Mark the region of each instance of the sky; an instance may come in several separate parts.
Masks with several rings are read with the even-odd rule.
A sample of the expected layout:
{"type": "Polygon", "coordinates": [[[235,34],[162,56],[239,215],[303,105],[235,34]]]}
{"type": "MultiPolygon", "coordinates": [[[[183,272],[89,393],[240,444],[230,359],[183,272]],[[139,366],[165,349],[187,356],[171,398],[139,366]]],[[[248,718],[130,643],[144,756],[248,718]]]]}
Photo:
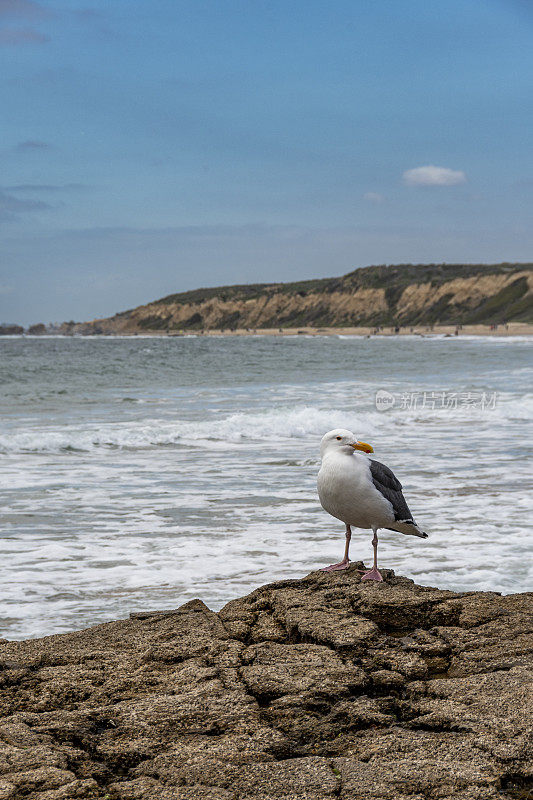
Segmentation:
{"type": "Polygon", "coordinates": [[[0,1],[0,321],[22,324],[100,318],[172,293],[198,287],[340,275],[365,265],[392,263],[533,261],[533,3],[529,0],[211,0],[0,1]]]}

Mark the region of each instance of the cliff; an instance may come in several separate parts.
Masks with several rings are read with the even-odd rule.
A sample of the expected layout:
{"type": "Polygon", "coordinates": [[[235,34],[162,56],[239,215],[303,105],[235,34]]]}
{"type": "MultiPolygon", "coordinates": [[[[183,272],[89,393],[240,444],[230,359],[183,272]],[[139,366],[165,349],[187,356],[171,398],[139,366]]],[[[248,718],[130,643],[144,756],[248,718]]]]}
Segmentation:
{"type": "Polygon", "coordinates": [[[507,321],[533,322],[533,264],[470,265],[420,265],[374,266],[356,270],[342,277],[287,283],[232,286],[196,290],[172,295],[114,316],[85,323],[63,323],[62,333],[125,333],[211,329],[230,329],[296,327],[336,327],[394,325],[405,326],[435,324],[489,324],[507,321]]]}
{"type": "Polygon", "coordinates": [[[531,797],[533,789],[533,754],[531,731],[533,720],[533,593],[503,596],[490,592],[457,593],[419,586],[384,569],[384,584],[361,583],[356,564],[344,573],[313,573],[302,580],[290,580],[265,586],[213,613],[198,599],[172,611],[133,614],[131,619],[100,625],[83,631],[17,643],[3,640],[0,645],[0,798],[134,800],[428,800],[508,800],[531,797]]]}

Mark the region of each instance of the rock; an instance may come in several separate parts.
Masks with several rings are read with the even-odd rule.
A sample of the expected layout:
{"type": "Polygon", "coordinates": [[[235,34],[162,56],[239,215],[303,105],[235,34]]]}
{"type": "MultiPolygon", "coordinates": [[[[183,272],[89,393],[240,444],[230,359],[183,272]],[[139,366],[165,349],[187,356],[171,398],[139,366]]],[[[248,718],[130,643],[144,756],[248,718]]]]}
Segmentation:
{"type": "Polygon", "coordinates": [[[78,632],[22,642],[0,641],[0,799],[68,800],[72,798],[110,800],[350,800],[509,800],[529,797],[533,789],[533,594],[458,593],[419,586],[386,570],[383,584],[361,583],[356,564],[345,572],[321,573],[265,586],[213,613],[198,599],[172,611],[134,613],[131,619],[109,623],[78,632]]]}
{"type": "Polygon", "coordinates": [[[47,327],[42,323],[35,323],[37,324],[30,325],[27,332],[31,335],[43,335],[47,333],[47,327]]]}
{"type": "Polygon", "coordinates": [[[22,326],[15,324],[2,324],[0,327],[0,336],[11,335],[20,335],[24,333],[24,329],[22,326]]]}

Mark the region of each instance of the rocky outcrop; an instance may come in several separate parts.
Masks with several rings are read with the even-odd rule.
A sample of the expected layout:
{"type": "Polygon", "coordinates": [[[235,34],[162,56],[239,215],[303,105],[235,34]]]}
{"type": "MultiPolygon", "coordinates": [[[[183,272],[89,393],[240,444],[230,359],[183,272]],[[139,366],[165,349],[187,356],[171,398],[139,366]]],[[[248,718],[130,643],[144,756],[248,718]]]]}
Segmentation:
{"type": "Polygon", "coordinates": [[[24,327],[14,324],[5,324],[0,326],[0,336],[9,335],[20,335],[24,333],[24,327]]]}
{"type": "Polygon", "coordinates": [[[0,799],[64,800],[89,797],[104,800],[414,800],[526,800],[533,791],[533,594],[503,596],[490,592],[457,593],[419,586],[386,570],[384,583],[361,582],[356,564],[344,573],[313,573],[306,578],[275,583],[227,604],[217,615],[197,599],[173,611],[136,613],[131,619],[100,625],[83,631],[17,643],[3,640],[0,646],[0,799]]]}
{"type": "Polygon", "coordinates": [[[342,277],[293,283],[234,286],[198,290],[172,295],[109,318],[86,323],[63,323],[62,333],[134,333],[151,331],[174,332],[185,330],[271,329],[309,326],[316,327],[407,326],[423,324],[489,324],[507,321],[533,322],[533,268],[531,264],[503,264],[499,265],[419,265],[375,266],[356,270],[342,277]]]}
{"type": "Polygon", "coordinates": [[[42,323],[35,323],[37,324],[30,325],[27,332],[30,335],[43,335],[48,332],[47,327],[42,323]]]}

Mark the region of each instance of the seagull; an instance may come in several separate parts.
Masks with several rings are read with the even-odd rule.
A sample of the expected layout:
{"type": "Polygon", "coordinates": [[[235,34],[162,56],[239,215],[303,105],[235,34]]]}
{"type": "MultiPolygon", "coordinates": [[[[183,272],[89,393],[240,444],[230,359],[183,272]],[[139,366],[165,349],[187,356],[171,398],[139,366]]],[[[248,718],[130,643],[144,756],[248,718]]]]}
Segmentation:
{"type": "Polygon", "coordinates": [[[365,573],[361,579],[383,581],[377,566],[378,529],[383,528],[427,539],[428,534],[422,531],[415,522],[402,493],[402,485],[387,466],[370,458],[366,455],[374,452],[372,446],[357,439],[351,431],[344,429],[335,429],[325,434],[321,441],[320,450],[322,460],[317,482],[318,492],[321,505],[330,514],[346,524],[346,540],[344,557],[341,562],[325,567],[323,571],[346,570],[350,563],[348,555],[351,536],[351,526],[373,530],[372,542],[374,553],[373,568],[365,573]]]}

